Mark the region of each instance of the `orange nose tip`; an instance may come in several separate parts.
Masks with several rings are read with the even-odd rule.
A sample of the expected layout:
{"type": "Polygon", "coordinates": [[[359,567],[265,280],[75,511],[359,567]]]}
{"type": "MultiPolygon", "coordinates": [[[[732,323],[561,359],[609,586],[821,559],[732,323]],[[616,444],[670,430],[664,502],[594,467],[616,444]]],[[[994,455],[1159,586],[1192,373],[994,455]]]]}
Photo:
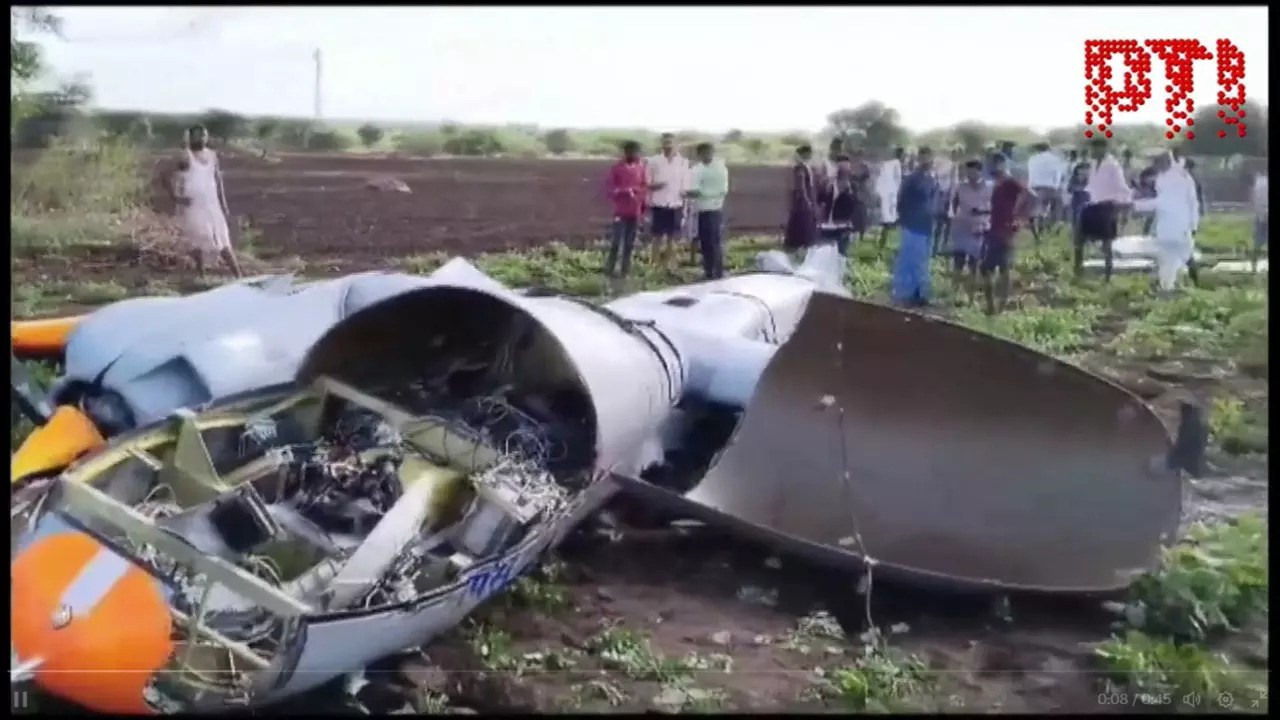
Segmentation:
{"type": "Polygon", "coordinates": [[[69,531],[41,538],[20,552],[11,564],[11,620],[13,648],[20,660],[43,659],[34,679],[45,690],[95,711],[107,713],[151,713],[143,699],[143,691],[151,676],[167,662],[172,652],[170,611],[154,578],[83,532],[69,531]]]}
{"type": "Polygon", "coordinates": [[[73,462],[82,455],[103,446],[106,442],[91,419],[75,407],[63,405],[57,407],[49,421],[31,432],[11,458],[11,482],[16,482],[34,474],[60,470],[73,462]]]}
{"type": "Polygon", "coordinates": [[[13,350],[19,355],[50,355],[62,353],[71,333],[83,318],[83,316],[20,321],[11,321],[11,341],[13,350]]]}

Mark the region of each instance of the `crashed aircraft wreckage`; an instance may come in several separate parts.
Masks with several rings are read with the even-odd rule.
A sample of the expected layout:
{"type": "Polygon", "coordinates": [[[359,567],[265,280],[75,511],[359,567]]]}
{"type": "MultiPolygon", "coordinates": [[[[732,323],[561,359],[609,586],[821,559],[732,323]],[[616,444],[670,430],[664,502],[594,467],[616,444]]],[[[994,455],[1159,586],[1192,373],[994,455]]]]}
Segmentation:
{"type": "Polygon", "coordinates": [[[297,285],[285,276],[249,280],[184,298],[142,298],[115,303],[82,319],[13,324],[15,354],[61,353],[66,372],[43,394],[14,361],[13,390],[38,426],[12,459],[12,675],[94,710],[113,712],[217,711],[266,704],[311,689],[396,651],[426,643],[533,566],[575,526],[619,491],[837,568],[864,568],[960,587],[1085,592],[1119,589],[1154,561],[1180,520],[1180,471],[1196,454],[1194,431],[1173,443],[1155,415],[1132,394],[1073,366],[958,326],[850,299],[837,287],[841,260],[824,247],[793,271],[778,255],[762,259],[765,272],[620,298],[603,306],[545,293],[509,290],[460,259],[426,278],[376,273],[297,285]]]}

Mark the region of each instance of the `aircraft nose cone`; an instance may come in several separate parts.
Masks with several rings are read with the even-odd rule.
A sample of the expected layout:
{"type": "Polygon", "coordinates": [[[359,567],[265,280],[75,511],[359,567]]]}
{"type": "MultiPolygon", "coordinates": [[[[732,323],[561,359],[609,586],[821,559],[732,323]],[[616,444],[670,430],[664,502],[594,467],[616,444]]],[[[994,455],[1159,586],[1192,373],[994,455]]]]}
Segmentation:
{"type": "Polygon", "coordinates": [[[169,609],[154,578],[84,533],[70,531],[41,538],[20,553],[11,563],[11,619],[13,651],[23,660],[42,659],[34,680],[47,691],[93,710],[106,713],[149,713],[142,691],[154,673],[165,664],[173,651],[169,609]]]}

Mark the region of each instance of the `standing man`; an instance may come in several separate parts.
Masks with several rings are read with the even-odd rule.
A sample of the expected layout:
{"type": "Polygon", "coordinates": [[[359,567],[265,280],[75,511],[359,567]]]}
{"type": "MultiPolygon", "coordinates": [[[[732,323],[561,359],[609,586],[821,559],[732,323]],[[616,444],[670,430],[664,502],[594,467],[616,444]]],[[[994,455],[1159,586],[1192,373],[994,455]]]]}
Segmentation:
{"type": "Polygon", "coordinates": [[[1079,219],[1083,209],[1088,204],[1088,195],[1086,191],[1090,167],[1089,163],[1080,161],[1076,152],[1072,150],[1069,172],[1066,182],[1066,195],[1067,217],[1072,238],[1074,238],[1079,225],[1079,219]]]}
{"type": "Polygon", "coordinates": [[[824,188],[818,204],[821,219],[818,226],[819,241],[825,243],[834,243],[840,256],[847,256],[853,230],[858,201],[853,179],[851,159],[845,154],[837,158],[835,179],[824,188]]]}
{"type": "Polygon", "coordinates": [[[1007,162],[1002,155],[998,155],[993,165],[993,181],[991,189],[990,222],[979,263],[987,314],[994,315],[1003,311],[1007,303],[1010,286],[1010,268],[1012,263],[1018,218],[1026,216],[1026,209],[1032,199],[1029,192],[1022,183],[1008,173],[1006,168],[1007,162]]]}
{"type": "Polygon", "coordinates": [[[962,171],[961,150],[953,147],[945,164],[940,163],[934,172],[938,183],[938,192],[935,202],[935,225],[932,251],[934,255],[941,254],[943,246],[949,239],[952,222],[954,192],[960,182],[962,171]]]}
{"type": "Polygon", "coordinates": [[[850,163],[851,183],[857,200],[852,221],[852,232],[859,244],[863,241],[868,227],[872,204],[875,202],[875,193],[873,185],[871,168],[866,161],[864,150],[854,148],[850,154],[850,163]]]}
{"type": "Polygon", "coordinates": [[[1042,233],[1047,233],[1053,217],[1057,215],[1057,203],[1060,196],[1061,161],[1048,143],[1041,142],[1034,146],[1035,154],[1030,157],[1027,164],[1028,185],[1035,197],[1035,212],[1029,224],[1036,244],[1040,243],[1042,233]]]}
{"type": "Polygon", "coordinates": [[[1096,241],[1101,243],[1105,260],[1104,273],[1105,281],[1109,283],[1113,273],[1113,259],[1112,244],[1118,234],[1122,212],[1132,202],[1132,192],[1126,180],[1122,166],[1109,151],[1106,139],[1099,137],[1093,140],[1090,147],[1093,160],[1085,190],[1089,199],[1081,210],[1078,226],[1073,239],[1073,268],[1077,277],[1083,272],[1084,248],[1087,242],[1096,241]]]}
{"type": "Polygon", "coordinates": [[[791,170],[791,187],[788,217],[783,240],[784,250],[795,257],[812,244],[816,231],[817,223],[816,214],[818,186],[812,166],[813,153],[811,146],[805,144],[797,148],[794,163],[791,170]]]}
{"type": "Polygon", "coordinates": [[[932,151],[923,146],[918,152],[917,168],[901,182],[895,208],[901,213],[901,239],[893,267],[891,286],[892,299],[900,305],[921,307],[928,305],[930,286],[929,267],[934,209],[933,204],[938,185],[932,174],[932,151]]]}
{"type": "Polygon", "coordinates": [[[680,234],[684,211],[684,196],[690,185],[690,169],[688,161],[677,151],[674,133],[663,133],[660,140],[661,148],[660,153],[649,158],[646,164],[650,211],[651,256],[655,265],[663,267],[670,271],[675,270],[677,239],[680,234]]]}
{"type": "Polygon", "coordinates": [[[1016,179],[1023,180],[1022,176],[1021,168],[1015,159],[1016,143],[1007,140],[1000,142],[999,151],[1005,158],[1005,174],[1016,179]]]}
{"type": "Polygon", "coordinates": [[[178,158],[168,186],[170,194],[178,209],[182,239],[195,264],[197,275],[204,279],[207,261],[212,256],[221,257],[236,278],[242,277],[242,272],[230,241],[226,195],[217,153],[208,146],[208,132],[203,126],[196,124],[187,130],[185,147],[178,158]]]}
{"type": "Polygon", "coordinates": [[[723,205],[729,190],[729,176],[725,162],[714,157],[714,146],[707,141],[697,145],[695,150],[697,162],[692,171],[692,187],[687,194],[693,200],[696,217],[698,240],[701,252],[704,277],[709,280],[724,277],[723,244],[723,205]]]}
{"type": "Polygon", "coordinates": [[[1134,209],[1152,213],[1154,220],[1157,277],[1160,294],[1168,294],[1173,290],[1178,274],[1191,260],[1193,253],[1193,236],[1198,226],[1200,216],[1194,182],[1184,167],[1179,167],[1170,153],[1161,153],[1154,161],[1154,197],[1135,200],[1134,209]]]}
{"type": "MultiPolygon", "coordinates": [[[[1196,170],[1196,164],[1193,158],[1184,157],[1181,164],[1194,184],[1199,216],[1204,217],[1207,213],[1203,191],[1203,185],[1196,170]]],[[[1193,252],[1187,264],[1188,275],[1193,285],[1198,286],[1199,281],[1198,266],[1193,252]]]]}
{"type": "Polygon", "coordinates": [[[881,249],[886,245],[889,230],[898,223],[899,215],[898,200],[903,181],[903,159],[905,155],[905,148],[895,147],[891,158],[881,163],[876,181],[876,192],[879,197],[881,233],[878,244],[881,249]]]}
{"type": "Polygon", "coordinates": [[[1059,215],[1056,221],[1070,224],[1070,216],[1071,194],[1069,188],[1071,179],[1078,161],[1077,150],[1071,149],[1065,153],[1059,152],[1060,161],[1059,190],[1059,215]]]}
{"type": "Polygon", "coordinates": [[[606,275],[613,280],[625,279],[629,274],[635,242],[648,188],[645,166],[640,155],[640,144],[635,141],[626,141],[622,146],[622,157],[611,166],[606,178],[606,192],[611,202],[613,217],[611,228],[611,240],[604,270],[606,275]]]}
{"type": "Polygon", "coordinates": [[[971,303],[976,290],[976,279],[984,241],[989,225],[991,210],[992,185],[983,178],[983,162],[978,159],[973,159],[964,164],[964,177],[956,186],[952,194],[954,216],[950,232],[950,246],[956,298],[958,303],[963,290],[971,303]]]}
{"type": "Polygon", "coordinates": [[[831,182],[836,180],[837,165],[840,164],[840,156],[845,154],[845,137],[838,136],[831,138],[831,142],[827,147],[827,159],[822,162],[822,182],[831,182]]]}

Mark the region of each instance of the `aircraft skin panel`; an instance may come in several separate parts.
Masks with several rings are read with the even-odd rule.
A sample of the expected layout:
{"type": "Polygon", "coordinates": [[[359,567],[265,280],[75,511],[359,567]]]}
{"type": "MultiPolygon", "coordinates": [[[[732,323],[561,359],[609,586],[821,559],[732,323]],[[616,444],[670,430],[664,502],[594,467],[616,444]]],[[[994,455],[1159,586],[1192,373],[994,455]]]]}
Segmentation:
{"type": "Polygon", "coordinates": [[[1102,379],[1032,351],[951,324],[816,292],[796,333],[767,367],[730,447],[687,498],[755,526],[854,555],[863,550],[876,561],[969,584],[1061,591],[1110,590],[1128,585],[1134,572],[1149,567],[1178,524],[1182,494],[1179,476],[1163,465],[1171,440],[1155,414],[1135,396],[1102,379]]]}

